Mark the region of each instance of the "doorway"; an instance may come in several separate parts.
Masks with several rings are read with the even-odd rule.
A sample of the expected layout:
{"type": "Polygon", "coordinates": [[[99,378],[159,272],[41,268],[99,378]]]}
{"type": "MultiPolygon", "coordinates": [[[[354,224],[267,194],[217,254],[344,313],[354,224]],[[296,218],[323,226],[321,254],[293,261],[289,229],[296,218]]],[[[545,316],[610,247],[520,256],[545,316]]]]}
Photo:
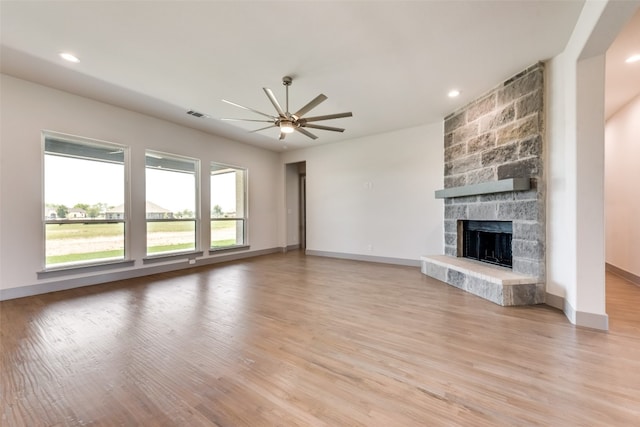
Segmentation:
{"type": "Polygon", "coordinates": [[[636,253],[637,243],[640,239],[640,227],[636,219],[640,214],[640,203],[637,196],[637,183],[640,178],[638,163],[640,152],[640,82],[636,79],[640,65],[629,60],[630,53],[635,52],[640,34],[640,8],[632,18],[622,29],[608,49],[606,55],[605,93],[604,184],[605,238],[605,258],[606,278],[605,283],[606,311],[609,317],[610,328],[617,328],[621,321],[627,320],[637,322],[640,318],[639,312],[634,307],[640,299],[640,263],[636,253]]]}
{"type": "Polygon", "coordinates": [[[306,250],[306,173],[301,173],[299,176],[299,191],[300,195],[299,202],[299,227],[300,249],[306,250]]]}
{"type": "Polygon", "coordinates": [[[285,174],[286,186],[285,190],[286,196],[286,209],[287,217],[286,221],[287,239],[286,246],[287,250],[291,250],[300,249],[305,250],[307,246],[307,216],[306,201],[307,197],[306,184],[306,162],[302,161],[285,165],[285,174]]]}

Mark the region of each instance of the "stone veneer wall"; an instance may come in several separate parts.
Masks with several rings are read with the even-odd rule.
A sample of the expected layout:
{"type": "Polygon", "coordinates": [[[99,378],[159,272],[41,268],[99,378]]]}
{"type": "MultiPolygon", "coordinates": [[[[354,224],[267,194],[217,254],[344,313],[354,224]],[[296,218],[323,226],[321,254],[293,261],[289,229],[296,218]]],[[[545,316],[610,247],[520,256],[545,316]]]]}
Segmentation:
{"type": "Polygon", "coordinates": [[[510,178],[531,178],[531,190],[445,199],[445,255],[457,256],[457,220],[513,220],[513,272],[535,277],[538,283],[543,283],[545,275],[545,187],[543,171],[544,124],[543,120],[544,64],[538,63],[509,79],[480,98],[445,118],[445,167],[444,178],[445,188],[462,186],[510,178]]]}

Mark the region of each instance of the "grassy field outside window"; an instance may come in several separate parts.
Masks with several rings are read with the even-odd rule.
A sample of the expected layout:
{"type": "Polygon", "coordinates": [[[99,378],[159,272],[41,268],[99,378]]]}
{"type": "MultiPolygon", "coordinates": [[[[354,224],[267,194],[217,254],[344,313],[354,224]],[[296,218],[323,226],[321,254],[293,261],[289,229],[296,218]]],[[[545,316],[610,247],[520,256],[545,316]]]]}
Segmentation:
{"type": "MultiPolygon", "coordinates": [[[[123,259],[124,249],[121,244],[124,227],[124,223],[103,223],[97,224],[74,223],[70,224],[46,224],[47,241],[49,245],[47,253],[47,265],[79,263],[90,261],[123,259]]],[[[159,254],[165,252],[174,252],[194,250],[193,242],[194,222],[148,222],[148,232],[159,237],[148,249],[149,254],[159,254]],[[184,243],[162,244],[162,233],[167,233],[173,236],[183,235],[188,238],[189,242],[184,243]]],[[[236,232],[235,221],[212,221],[212,227],[217,231],[219,236],[233,236],[212,241],[212,247],[222,247],[234,245],[236,232]]]]}

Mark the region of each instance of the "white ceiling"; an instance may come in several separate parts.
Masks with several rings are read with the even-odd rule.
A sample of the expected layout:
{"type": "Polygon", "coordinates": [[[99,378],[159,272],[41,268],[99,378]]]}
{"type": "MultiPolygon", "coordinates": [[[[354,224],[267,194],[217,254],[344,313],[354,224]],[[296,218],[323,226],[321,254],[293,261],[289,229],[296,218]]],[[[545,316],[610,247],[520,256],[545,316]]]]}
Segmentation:
{"type": "Polygon", "coordinates": [[[2,72],[251,144],[277,151],[360,137],[434,122],[535,62],[547,59],[563,51],[584,1],[251,1],[0,1],[2,72]],[[308,116],[352,111],[355,116],[321,123],[346,128],[344,134],[318,130],[316,141],[296,133],[279,142],[277,129],[248,133],[262,124],[216,120],[223,117],[262,118],[257,115],[221,102],[222,98],[271,114],[276,113],[261,88],[269,86],[284,105],[284,88],[280,81],[285,74],[295,78],[290,90],[290,108],[293,112],[322,92],[329,97],[308,116]],[[71,52],[80,58],[81,62],[73,65],[59,58],[59,52],[71,52]],[[211,115],[211,119],[198,119],[185,114],[189,108],[211,115]],[[463,92],[455,101],[446,96],[454,86],[463,92]]]}
{"type": "Polygon", "coordinates": [[[624,61],[633,54],[640,54],[640,9],[639,9],[622,30],[609,48],[606,55],[606,76],[605,99],[605,117],[608,118],[636,96],[640,95],[640,62],[628,64],[624,61]]]}

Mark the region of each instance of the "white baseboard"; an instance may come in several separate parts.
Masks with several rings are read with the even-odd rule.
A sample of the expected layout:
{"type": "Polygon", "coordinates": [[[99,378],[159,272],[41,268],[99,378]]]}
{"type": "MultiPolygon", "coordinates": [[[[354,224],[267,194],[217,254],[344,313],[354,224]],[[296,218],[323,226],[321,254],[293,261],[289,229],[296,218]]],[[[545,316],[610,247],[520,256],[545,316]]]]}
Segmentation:
{"type": "Polygon", "coordinates": [[[606,331],[608,330],[608,315],[576,311],[571,304],[567,302],[565,298],[548,293],[546,295],[545,304],[558,309],[562,311],[571,323],[577,326],[606,331]]]}
{"type": "Polygon", "coordinates": [[[630,272],[626,271],[611,264],[605,262],[606,271],[616,275],[632,283],[640,286],[640,276],[634,274],[630,272]]]}
{"type": "Polygon", "coordinates": [[[408,259],[385,257],[356,254],[311,250],[307,249],[305,252],[306,255],[326,257],[352,260],[359,261],[382,263],[416,267],[420,267],[421,263],[419,259],[414,260],[412,259],[408,259]]]}
{"type": "Polygon", "coordinates": [[[562,310],[564,310],[564,298],[547,292],[545,298],[545,304],[557,309],[562,310]]]}
{"type": "MultiPolygon", "coordinates": [[[[284,247],[278,247],[260,250],[241,252],[207,258],[200,258],[195,266],[183,261],[176,263],[157,265],[87,277],[82,277],[6,289],[0,289],[0,301],[14,299],[81,287],[94,285],[132,278],[208,265],[260,256],[299,248],[299,245],[290,245],[296,248],[284,247]]],[[[578,326],[607,331],[608,327],[608,315],[577,311],[562,297],[547,293],[545,304],[563,311],[570,322],[578,326]]],[[[420,260],[385,257],[366,255],[312,250],[306,249],[305,255],[399,265],[415,267],[420,267],[420,260]]]]}
{"type": "Polygon", "coordinates": [[[281,252],[284,248],[270,248],[261,250],[232,253],[215,257],[199,258],[196,265],[189,264],[186,258],[180,261],[167,264],[157,265],[151,265],[140,268],[69,279],[67,279],[20,287],[16,287],[7,289],[0,289],[0,301],[8,300],[88,286],[155,274],[192,268],[200,266],[214,264],[259,256],[274,253],[281,252]]]}
{"type": "Polygon", "coordinates": [[[604,314],[598,314],[585,312],[581,312],[577,311],[575,314],[575,324],[578,326],[605,331],[609,330],[608,323],[608,315],[604,314]]]}

